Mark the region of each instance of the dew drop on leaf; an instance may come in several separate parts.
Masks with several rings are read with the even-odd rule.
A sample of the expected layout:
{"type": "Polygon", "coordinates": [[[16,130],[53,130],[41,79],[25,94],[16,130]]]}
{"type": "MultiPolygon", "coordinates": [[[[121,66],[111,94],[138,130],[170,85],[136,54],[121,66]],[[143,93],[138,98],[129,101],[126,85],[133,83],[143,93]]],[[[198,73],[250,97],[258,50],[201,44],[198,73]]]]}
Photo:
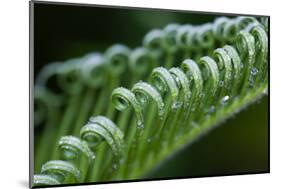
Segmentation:
{"type": "Polygon", "coordinates": [[[253,87],[254,86],[255,76],[257,75],[258,71],[258,69],[254,67],[252,68],[251,68],[250,72],[249,83],[250,87],[253,87]]]}
{"type": "Polygon", "coordinates": [[[143,129],[144,128],[143,123],[142,121],[138,120],[137,123],[137,128],[139,129],[143,129]]]}
{"type": "Polygon", "coordinates": [[[178,102],[173,103],[172,108],[172,110],[176,110],[182,106],[182,102],[176,101],[178,102]]]}
{"type": "Polygon", "coordinates": [[[221,104],[224,105],[226,104],[229,99],[229,96],[227,95],[225,96],[221,99],[221,104]]]}
{"type": "Polygon", "coordinates": [[[263,94],[268,95],[268,88],[266,88],[263,90],[263,94]]]}
{"type": "Polygon", "coordinates": [[[74,152],[70,150],[63,150],[62,153],[63,157],[68,160],[71,159],[75,159],[75,158],[77,154],[74,152]]]}
{"type": "Polygon", "coordinates": [[[258,72],[258,69],[254,67],[251,69],[251,75],[255,76],[258,72]]]}

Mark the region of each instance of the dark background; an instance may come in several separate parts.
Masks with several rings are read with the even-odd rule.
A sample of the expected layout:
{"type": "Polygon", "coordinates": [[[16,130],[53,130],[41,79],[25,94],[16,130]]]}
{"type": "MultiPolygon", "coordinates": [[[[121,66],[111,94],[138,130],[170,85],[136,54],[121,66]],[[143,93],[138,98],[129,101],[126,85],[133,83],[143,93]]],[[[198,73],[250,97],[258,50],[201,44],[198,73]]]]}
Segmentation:
{"type": "MultiPolygon", "coordinates": [[[[111,45],[117,43],[127,44],[131,49],[141,45],[143,36],[149,31],[154,28],[162,28],[169,23],[175,23],[184,24],[186,23],[197,24],[213,21],[217,15],[198,14],[186,12],[180,12],[146,9],[123,9],[77,6],[70,6],[47,4],[36,4],[35,8],[34,33],[35,56],[34,65],[35,77],[44,64],[55,61],[63,61],[70,58],[82,56],[90,52],[96,51],[103,52],[111,45]]],[[[268,137],[268,96],[260,100],[226,122],[192,145],[188,148],[183,150],[172,157],[155,170],[145,176],[149,178],[188,177],[250,173],[266,172],[269,170],[268,137]]]]}
{"type": "Polygon", "coordinates": [[[36,4],[34,11],[35,16],[34,20],[35,64],[35,75],[44,64],[55,61],[63,61],[74,57],[78,57],[94,51],[104,52],[110,46],[117,43],[125,44],[131,48],[134,48],[142,45],[142,39],[146,33],[155,28],[160,29],[170,23],[187,24],[185,23],[198,24],[213,21],[216,16],[204,14],[191,14],[187,12],[182,12],[156,10],[108,8],[100,7],[76,6],[70,6],[47,4],[36,4]]]}

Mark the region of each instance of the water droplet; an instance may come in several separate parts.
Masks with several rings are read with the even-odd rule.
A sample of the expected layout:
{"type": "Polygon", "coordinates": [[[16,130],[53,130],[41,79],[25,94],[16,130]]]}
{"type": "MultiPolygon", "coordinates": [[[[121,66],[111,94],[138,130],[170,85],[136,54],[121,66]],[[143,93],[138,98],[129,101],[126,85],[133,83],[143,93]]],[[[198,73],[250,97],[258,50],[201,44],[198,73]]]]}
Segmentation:
{"type": "Polygon", "coordinates": [[[254,76],[258,73],[258,69],[254,67],[251,69],[251,75],[255,75],[254,76]]]}
{"type": "Polygon", "coordinates": [[[222,87],[224,86],[224,81],[220,80],[222,81],[219,81],[219,86],[222,87]]]}
{"type": "Polygon", "coordinates": [[[172,108],[172,110],[175,110],[181,107],[182,106],[182,102],[178,101],[174,102],[176,103],[173,103],[172,108]]]}
{"type": "Polygon", "coordinates": [[[229,99],[229,96],[224,96],[221,100],[221,104],[224,105],[226,104],[229,99]]]}
{"type": "Polygon", "coordinates": [[[143,129],[144,128],[143,123],[141,120],[138,120],[137,123],[137,128],[139,129],[143,129]]]}
{"type": "Polygon", "coordinates": [[[75,159],[77,155],[74,151],[70,150],[63,150],[62,153],[63,157],[68,160],[75,159]]]}
{"type": "Polygon", "coordinates": [[[263,94],[268,95],[268,88],[267,87],[263,90],[263,94]]]}
{"type": "Polygon", "coordinates": [[[142,105],[145,105],[148,100],[146,97],[147,96],[141,95],[136,95],[137,98],[142,105]]]}
{"type": "Polygon", "coordinates": [[[148,138],[147,141],[147,143],[151,143],[151,138],[148,138]]]}
{"type": "Polygon", "coordinates": [[[242,65],[241,63],[240,68],[243,69],[244,67],[243,63],[242,65]]]}

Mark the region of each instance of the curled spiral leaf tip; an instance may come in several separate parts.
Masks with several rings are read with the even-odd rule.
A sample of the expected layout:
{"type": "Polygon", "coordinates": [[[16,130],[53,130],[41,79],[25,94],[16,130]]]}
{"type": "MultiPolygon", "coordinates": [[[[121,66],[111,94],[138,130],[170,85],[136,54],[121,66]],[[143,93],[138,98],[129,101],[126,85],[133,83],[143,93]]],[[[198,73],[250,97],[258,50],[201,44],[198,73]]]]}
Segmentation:
{"type": "Polygon", "coordinates": [[[61,182],[64,182],[65,179],[68,174],[74,176],[77,182],[80,182],[81,177],[80,172],[73,164],[66,161],[58,160],[52,160],[47,162],[42,166],[41,170],[41,174],[45,174],[50,175],[54,177],[61,182]]]}
{"type": "Polygon", "coordinates": [[[269,17],[261,17],[261,23],[263,26],[266,32],[268,32],[268,27],[269,17]]]}
{"type": "Polygon", "coordinates": [[[113,134],[117,136],[121,139],[124,137],[123,133],[115,124],[115,123],[108,118],[104,116],[97,116],[93,117],[90,117],[89,122],[94,123],[100,124],[101,125],[105,125],[105,126],[110,128],[112,132],[112,134],[113,134]]]}
{"type": "Polygon", "coordinates": [[[92,117],[90,118],[88,123],[81,129],[80,134],[81,138],[87,141],[90,146],[95,146],[97,142],[98,143],[104,140],[106,140],[109,145],[111,148],[115,156],[119,156],[123,151],[124,144],[123,139],[124,136],[122,132],[111,120],[106,117],[102,116],[95,116],[97,117],[92,117]]]}
{"type": "Polygon", "coordinates": [[[237,32],[236,21],[234,20],[230,20],[227,22],[226,23],[223,30],[223,35],[224,39],[230,41],[228,42],[233,42],[235,39],[237,32]]]}
{"type": "Polygon", "coordinates": [[[257,65],[259,61],[255,61],[255,51],[256,53],[255,44],[255,39],[253,35],[248,32],[244,30],[243,30],[238,33],[236,42],[236,46],[241,56],[242,61],[245,62],[244,73],[244,81],[245,81],[242,88],[242,94],[248,87],[251,88],[253,87],[256,80],[256,77],[253,77],[253,75],[251,75],[251,68],[257,65]]]}
{"type": "Polygon", "coordinates": [[[156,61],[152,54],[145,48],[139,47],[132,51],[129,58],[130,59],[129,64],[131,71],[139,74],[142,75],[146,73],[152,69],[156,64],[156,61]]]}
{"type": "Polygon", "coordinates": [[[119,87],[119,88],[114,89],[111,96],[112,102],[116,109],[122,111],[126,109],[130,106],[132,106],[135,112],[137,121],[137,128],[142,129],[143,127],[144,120],[141,106],[133,93],[129,90],[123,87],[119,87]]]}
{"type": "Polygon", "coordinates": [[[229,18],[225,17],[220,17],[216,19],[213,25],[213,32],[217,39],[221,40],[222,36],[223,36],[224,28],[226,24],[229,20],[229,18]]]}
{"type": "Polygon", "coordinates": [[[255,22],[251,23],[244,28],[243,30],[247,32],[251,33],[251,30],[256,27],[260,27],[263,28],[263,26],[258,22],[255,22]]]}
{"type": "Polygon", "coordinates": [[[96,88],[104,84],[106,73],[106,69],[104,63],[104,59],[101,53],[92,53],[87,55],[83,58],[84,60],[84,61],[81,67],[81,73],[83,81],[90,87],[96,88]]]}
{"type": "Polygon", "coordinates": [[[109,71],[114,75],[119,75],[124,72],[127,68],[129,60],[129,56],[131,51],[127,46],[119,44],[116,44],[107,49],[105,53],[106,63],[107,66],[109,71]]]}
{"type": "Polygon", "coordinates": [[[246,28],[248,25],[253,24],[259,24],[258,20],[256,18],[248,16],[239,16],[241,17],[237,17],[235,21],[236,21],[236,25],[237,31],[239,31],[246,28]]]}
{"type": "Polygon", "coordinates": [[[70,59],[61,64],[61,65],[57,71],[61,74],[63,75],[67,75],[68,73],[73,71],[73,70],[77,71],[75,70],[79,71],[82,61],[83,63],[83,58],[73,58],[71,59],[70,59]]]}
{"type": "Polygon", "coordinates": [[[183,101],[182,99],[185,108],[186,108],[189,102],[190,94],[190,85],[188,79],[186,75],[181,69],[177,68],[171,68],[169,71],[172,75],[177,83],[179,89],[182,89],[182,93],[184,97],[183,96],[183,101]]]}
{"type": "Polygon", "coordinates": [[[157,104],[158,112],[160,119],[163,119],[164,113],[164,103],[162,98],[158,91],[152,86],[149,84],[145,82],[140,81],[133,86],[132,91],[135,95],[138,101],[142,104],[146,104],[151,98],[157,104]]]}
{"type": "Polygon", "coordinates": [[[53,76],[57,74],[58,74],[59,67],[63,66],[61,62],[54,62],[52,63],[46,64],[41,70],[38,74],[38,75],[35,82],[37,86],[43,86],[48,87],[46,86],[49,79],[53,76]]]}
{"type": "Polygon", "coordinates": [[[215,41],[214,40],[212,28],[212,24],[208,23],[203,25],[199,27],[198,28],[196,34],[196,39],[202,48],[211,48],[213,45],[215,41]]]}
{"type": "Polygon", "coordinates": [[[55,185],[62,184],[59,181],[52,177],[48,175],[39,174],[35,174],[37,175],[34,175],[33,180],[34,183],[32,183],[36,186],[49,185],[55,185]]]}
{"type": "Polygon", "coordinates": [[[162,67],[158,67],[158,68],[153,69],[151,76],[153,85],[161,92],[163,92],[167,90],[169,90],[170,93],[172,98],[172,109],[174,110],[178,108],[179,101],[178,103],[179,90],[177,85],[176,82],[173,77],[167,69],[162,67]]]}
{"type": "Polygon", "coordinates": [[[195,87],[194,93],[195,92],[196,96],[197,95],[201,94],[203,87],[203,81],[201,71],[198,66],[196,62],[191,59],[187,59],[185,60],[184,60],[181,66],[181,67],[183,71],[187,76],[190,81],[192,81],[193,85],[193,87],[195,87]]]}
{"type": "Polygon", "coordinates": [[[163,40],[164,36],[163,31],[158,29],[153,29],[155,30],[152,30],[146,34],[143,40],[143,46],[148,49],[153,53],[153,55],[157,57],[162,53],[161,50],[163,47],[163,40]]]}
{"type": "Polygon", "coordinates": [[[180,27],[178,27],[176,37],[176,42],[179,47],[186,48],[188,44],[188,41],[189,33],[192,28],[192,26],[190,25],[184,25],[180,27]]]}
{"type": "MultiPolygon", "coordinates": [[[[90,136],[92,137],[97,135],[98,137],[103,139],[106,140],[110,147],[111,147],[114,154],[114,155],[119,154],[118,149],[119,151],[118,147],[115,142],[111,134],[104,128],[100,125],[93,123],[88,123],[88,124],[84,126],[81,130],[81,137],[87,140],[88,142],[90,136]]],[[[92,142],[92,141],[93,140],[89,141],[92,142]]]]}
{"type": "Polygon", "coordinates": [[[165,48],[166,49],[171,52],[175,52],[177,50],[177,46],[176,39],[178,28],[181,26],[178,24],[174,23],[172,24],[168,24],[163,30],[164,35],[163,40],[163,44],[165,48]]]}
{"type": "Polygon", "coordinates": [[[189,46],[189,48],[194,50],[198,50],[199,48],[198,40],[196,39],[197,27],[198,26],[196,26],[192,27],[189,31],[188,36],[186,36],[187,40],[187,46],[189,46]]]}
{"type": "MultiPolygon", "coordinates": [[[[104,140],[102,135],[98,132],[97,131],[96,133],[95,128],[90,127],[87,123],[87,125],[83,126],[80,131],[80,134],[81,138],[87,142],[89,147],[91,148],[95,147],[104,140]],[[92,132],[93,129],[95,132],[92,132]]],[[[100,130],[99,127],[98,130],[100,130]]]]}
{"type": "Polygon", "coordinates": [[[223,48],[219,48],[214,51],[214,57],[217,63],[218,67],[219,71],[220,69],[220,74],[223,74],[222,78],[220,75],[221,82],[220,80],[220,84],[223,80],[223,85],[220,87],[224,87],[228,89],[230,88],[230,83],[232,79],[232,70],[231,59],[229,55],[227,53],[223,48]]]}
{"type": "Polygon", "coordinates": [[[80,93],[82,91],[83,87],[82,82],[81,71],[80,69],[83,62],[83,59],[81,58],[75,58],[67,61],[60,66],[58,70],[59,75],[58,76],[58,85],[67,93],[71,95],[75,95],[80,93]]]}
{"type": "Polygon", "coordinates": [[[231,60],[232,66],[234,71],[232,72],[233,74],[233,78],[235,83],[238,83],[235,85],[238,85],[240,83],[242,75],[242,72],[241,72],[243,65],[241,60],[238,54],[238,53],[235,48],[229,45],[225,45],[223,48],[226,52],[230,58],[231,60]]]}
{"type": "Polygon", "coordinates": [[[79,138],[72,136],[64,136],[60,138],[59,143],[59,147],[62,151],[62,155],[65,160],[72,160],[77,158],[81,153],[85,155],[88,159],[90,161],[95,158],[95,154],[90,150],[86,142],[79,139],[79,138]]]}
{"type": "Polygon", "coordinates": [[[247,61],[251,64],[253,64],[254,63],[253,58],[255,57],[253,57],[255,53],[255,42],[254,37],[248,32],[243,30],[238,33],[236,41],[236,45],[238,50],[242,56],[247,56],[249,60],[247,61]]]}
{"type": "Polygon", "coordinates": [[[219,81],[219,73],[218,68],[216,63],[212,58],[208,56],[200,57],[199,64],[204,66],[203,67],[201,70],[203,69],[203,75],[205,78],[205,80],[209,80],[212,79],[214,89],[215,88],[217,88],[219,81]]]}
{"type": "Polygon", "coordinates": [[[256,61],[255,65],[261,72],[260,77],[259,75],[259,80],[264,77],[266,77],[268,68],[268,63],[267,59],[268,55],[268,39],[267,34],[264,28],[260,25],[255,25],[257,26],[252,27],[249,32],[251,33],[254,38],[255,42],[255,63],[256,61]]]}
{"type": "Polygon", "coordinates": [[[264,56],[266,56],[268,51],[268,39],[266,31],[259,25],[254,25],[254,26],[250,28],[248,32],[250,32],[253,36],[255,39],[256,49],[259,49],[264,56]]]}

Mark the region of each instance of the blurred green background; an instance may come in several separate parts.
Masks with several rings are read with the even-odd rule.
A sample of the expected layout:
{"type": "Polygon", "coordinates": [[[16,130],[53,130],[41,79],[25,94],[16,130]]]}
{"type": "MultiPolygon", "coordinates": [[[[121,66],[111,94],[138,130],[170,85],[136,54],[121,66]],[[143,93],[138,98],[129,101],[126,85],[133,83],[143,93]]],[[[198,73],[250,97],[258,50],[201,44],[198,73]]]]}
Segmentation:
{"type": "Polygon", "coordinates": [[[187,148],[185,148],[162,164],[157,170],[154,170],[146,176],[147,178],[154,177],[159,178],[175,176],[176,177],[183,177],[187,176],[192,177],[205,176],[253,173],[268,172],[269,168],[268,139],[268,97],[266,96],[259,100],[254,104],[252,104],[238,114],[227,120],[221,125],[200,139],[187,148]]]}
{"type": "MultiPolygon", "coordinates": [[[[153,10],[135,9],[124,9],[78,6],[70,6],[47,4],[37,4],[35,8],[34,38],[35,56],[34,63],[35,78],[40,69],[46,64],[55,61],[62,61],[72,58],[82,56],[88,53],[96,51],[103,52],[113,44],[118,43],[127,44],[131,49],[141,45],[143,36],[152,29],[157,28],[161,28],[170,23],[186,24],[184,23],[198,24],[212,21],[219,15],[213,15],[198,13],[153,10]]],[[[197,141],[188,148],[182,150],[178,153],[170,158],[150,173],[146,175],[146,178],[194,177],[200,176],[223,175],[247,173],[269,172],[268,137],[268,97],[265,97],[257,102],[225,122],[225,123],[197,141]]]]}

